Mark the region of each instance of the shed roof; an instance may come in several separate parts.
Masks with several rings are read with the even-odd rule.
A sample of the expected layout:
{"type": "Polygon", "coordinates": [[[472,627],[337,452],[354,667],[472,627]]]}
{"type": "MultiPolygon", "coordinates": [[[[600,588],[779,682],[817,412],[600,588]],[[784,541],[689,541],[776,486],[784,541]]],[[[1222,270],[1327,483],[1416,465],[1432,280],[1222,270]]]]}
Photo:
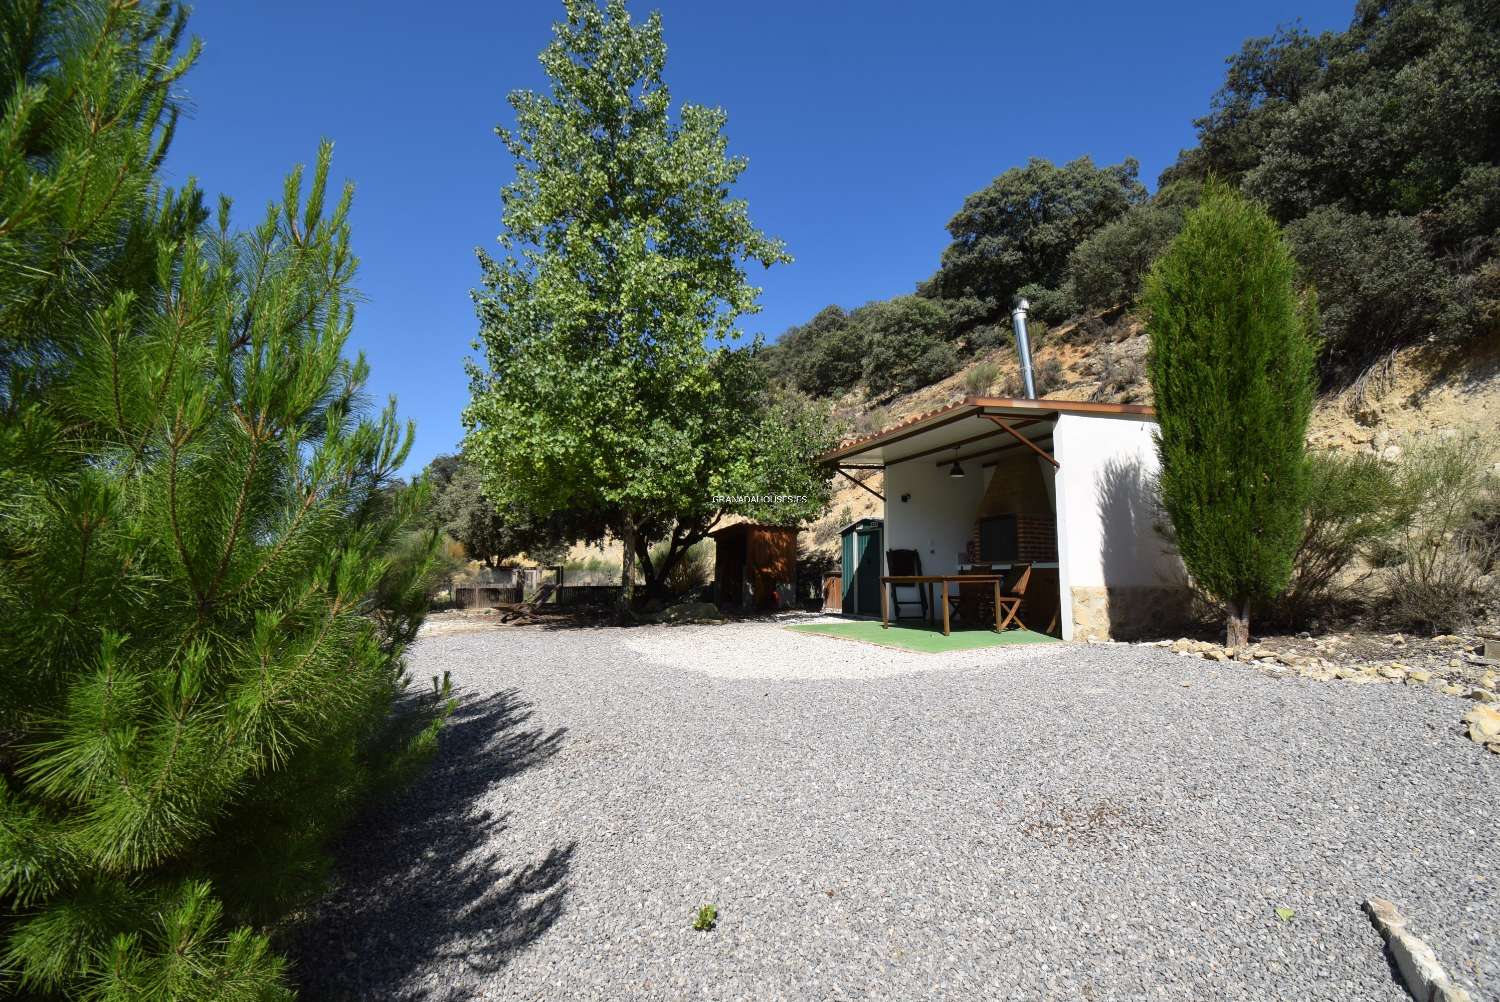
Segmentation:
{"type": "Polygon", "coordinates": [[[975,450],[992,450],[997,442],[981,443],[1008,434],[989,418],[1001,418],[1026,437],[1040,441],[1050,433],[1052,420],[1063,414],[1103,419],[1140,418],[1155,420],[1155,409],[1141,405],[1039,399],[968,397],[961,402],[917,416],[871,436],[850,441],[817,457],[819,463],[854,466],[883,466],[924,458],[952,461],[955,449],[973,445],[975,450]]]}
{"type": "Polygon", "coordinates": [[[791,524],[784,524],[764,523],[749,521],[740,521],[721,527],[710,532],[708,536],[715,538],[733,533],[739,533],[757,530],[787,532],[795,534],[801,531],[799,526],[791,524]]]}

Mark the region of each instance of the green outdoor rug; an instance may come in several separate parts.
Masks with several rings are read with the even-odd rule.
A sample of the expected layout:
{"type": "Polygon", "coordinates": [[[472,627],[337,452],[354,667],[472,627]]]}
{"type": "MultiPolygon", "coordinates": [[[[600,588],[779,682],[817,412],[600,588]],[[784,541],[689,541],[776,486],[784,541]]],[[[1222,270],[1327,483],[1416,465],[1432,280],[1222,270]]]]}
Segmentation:
{"type": "Polygon", "coordinates": [[[786,628],[798,632],[832,637],[922,653],[940,653],[1016,645],[1059,642],[1057,638],[1027,630],[1011,630],[1001,633],[985,630],[956,631],[945,637],[939,629],[892,625],[888,630],[875,621],[854,621],[842,623],[795,625],[786,628]]]}

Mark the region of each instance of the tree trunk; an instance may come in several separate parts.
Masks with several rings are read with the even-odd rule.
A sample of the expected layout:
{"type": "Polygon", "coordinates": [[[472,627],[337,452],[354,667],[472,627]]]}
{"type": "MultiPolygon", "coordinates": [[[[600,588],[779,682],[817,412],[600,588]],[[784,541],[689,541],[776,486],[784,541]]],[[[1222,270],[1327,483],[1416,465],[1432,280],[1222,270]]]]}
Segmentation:
{"type": "Polygon", "coordinates": [[[1226,649],[1235,650],[1248,645],[1250,637],[1249,625],[1250,603],[1246,600],[1229,602],[1226,618],[1226,649]]]}
{"type": "Polygon", "coordinates": [[[622,517],[620,539],[622,546],[622,567],[621,586],[617,604],[617,616],[622,624],[630,621],[634,598],[634,575],[636,552],[636,527],[632,516],[627,513],[622,517]]]}
{"type": "Polygon", "coordinates": [[[637,549],[646,577],[646,590],[649,597],[665,600],[670,597],[667,593],[666,584],[668,576],[691,547],[703,537],[695,539],[691,537],[679,538],[674,530],[667,549],[658,563],[650,560],[645,540],[637,540],[637,549]]]}

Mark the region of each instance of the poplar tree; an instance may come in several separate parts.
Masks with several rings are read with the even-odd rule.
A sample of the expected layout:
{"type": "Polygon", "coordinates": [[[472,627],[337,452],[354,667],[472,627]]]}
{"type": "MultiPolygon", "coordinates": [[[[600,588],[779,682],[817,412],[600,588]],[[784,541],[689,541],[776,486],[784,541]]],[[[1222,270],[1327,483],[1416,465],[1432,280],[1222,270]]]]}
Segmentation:
{"type": "Polygon", "coordinates": [[[423,492],[393,482],[411,441],[390,407],[371,418],[358,405],[368,366],[345,355],[355,265],[348,230],[351,189],[329,190],[330,148],[325,144],[310,175],[293,170],[281,198],[248,233],[232,231],[227,199],[211,212],[196,187],[168,191],[156,176],[179,117],[172,92],[196,56],[180,6],[116,0],[34,0],[0,5],[0,658],[0,996],[40,999],[285,999],[291,992],[266,930],[319,887],[328,835],[381,776],[432,746],[437,715],[391,715],[404,683],[402,654],[421,621],[434,537],[412,535],[423,492]]]}
{"type": "Polygon", "coordinates": [[[1209,183],[1198,206],[1148,276],[1144,300],[1150,344],[1148,366],[1158,416],[1161,496],[1182,558],[1196,585],[1225,607],[1227,647],[1248,644],[1251,607],[1277,597],[1286,587],[1303,533],[1307,483],[1305,436],[1314,396],[1317,352],[1315,302],[1297,295],[1295,262],[1276,224],[1264,210],[1221,183],[1209,183]]]}
{"type": "Polygon", "coordinates": [[[811,465],[828,423],[809,420],[805,406],[773,404],[751,351],[732,349],[737,318],[756,311],[759,290],[747,282],[746,265],[790,261],[783,247],[751,224],[745,202],[730,194],[747,161],[728,154],[724,111],[685,103],[674,117],[663,73],[666,51],[658,14],[633,23],[622,0],[601,9],[591,0],[566,0],[564,19],[540,59],[552,83],[548,92],[517,91],[510,95],[516,125],[496,130],[515,159],[515,178],[503,190],[502,258],[479,251],[484,286],[476,295],[487,368],[473,367],[465,452],[484,473],[484,492],[497,506],[541,513],[591,513],[605,520],[623,545],[621,603],[629,607],[638,557],[655,583],[729,510],[791,523],[810,516],[826,504],[829,474],[811,465]],[[715,497],[760,497],[792,494],[798,501],[724,504],[715,497]],[[647,547],[655,539],[668,541],[665,559],[652,563],[647,547]]]}

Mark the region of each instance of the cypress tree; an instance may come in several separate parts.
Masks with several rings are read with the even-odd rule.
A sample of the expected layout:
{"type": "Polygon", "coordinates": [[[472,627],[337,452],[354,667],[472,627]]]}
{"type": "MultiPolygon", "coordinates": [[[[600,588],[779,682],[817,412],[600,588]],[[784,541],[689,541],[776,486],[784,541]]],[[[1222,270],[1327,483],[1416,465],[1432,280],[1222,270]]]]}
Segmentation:
{"type": "Polygon", "coordinates": [[[1312,298],[1300,299],[1295,288],[1295,263],[1277,226],[1265,211],[1223,184],[1211,183],[1183,228],[1149,274],[1144,298],[1150,339],[1149,373],[1158,414],[1161,496],[1186,567],[1199,588],[1225,607],[1227,646],[1248,644],[1251,607],[1279,595],[1287,584],[1303,527],[1306,487],[1305,436],[1315,390],[1316,316],[1312,298]]]}
{"type": "Polygon", "coordinates": [[[368,366],[342,353],[351,324],[350,188],[332,198],[326,144],[309,178],[298,168],[255,229],[233,232],[227,200],[212,214],[194,186],[168,191],[156,177],[179,115],[171,93],[196,56],[181,7],[120,0],[34,0],[0,5],[0,706],[0,995],[45,999],[276,999],[290,994],[265,930],[318,886],[329,831],[387,769],[432,746],[438,713],[391,714],[404,682],[402,656],[425,612],[424,577],[436,539],[413,533],[424,491],[393,482],[412,439],[390,406],[372,419],[358,405],[368,366]]]}

